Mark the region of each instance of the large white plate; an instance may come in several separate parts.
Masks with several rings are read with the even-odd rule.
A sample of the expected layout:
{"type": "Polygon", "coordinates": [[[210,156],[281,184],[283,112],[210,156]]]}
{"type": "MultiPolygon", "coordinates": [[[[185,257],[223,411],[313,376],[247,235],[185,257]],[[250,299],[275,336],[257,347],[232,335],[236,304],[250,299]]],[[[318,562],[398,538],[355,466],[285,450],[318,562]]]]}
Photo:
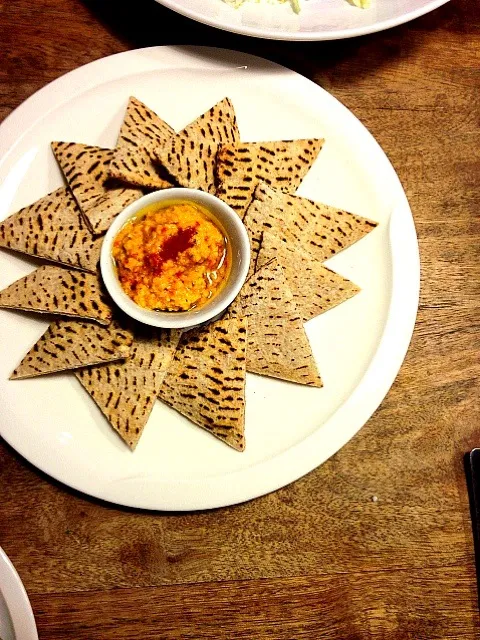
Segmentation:
{"type": "Polygon", "coordinates": [[[18,574],[9,559],[0,546],[0,637],[4,640],[38,640],[35,621],[27,593],[18,574]]]}
{"type": "Polygon", "coordinates": [[[362,10],[350,4],[349,0],[300,0],[302,11],[297,16],[288,5],[272,5],[273,0],[263,0],[259,3],[253,0],[236,9],[227,5],[221,0],[156,0],[161,4],[196,21],[236,33],[257,37],[283,40],[312,41],[342,39],[384,30],[407,22],[423,15],[444,4],[449,0],[373,0],[370,8],[362,10]]]}
{"type": "MultiPolygon", "coordinates": [[[[327,142],[298,193],[377,219],[380,225],[365,238],[330,261],[330,266],[362,286],[361,294],[307,324],[307,331],[325,384],[320,390],[248,374],[247,378],[246,452],[238,454],[158,401],[137,449],[133,455],[114,433],[72,374],[62,374],[9,382],[8,375],[47,326],[41,318],[3,309],[0,313],[0,433],[20,453],[44,472],[83,492],[116,503],[150,509],[181,510],[216,507],[244,501],[279,488],[310,471],[336,452],[359,430],[384,398],[398,371],[409,344],[418,305],[419,279],[418,245],[410,209],[399,180],[384,153],[363,125],[331,95],[300,75],[264,60],[236,52],[205,48],[156,47],[118,54],[86,65],[53,82],[26,101],[0,126],[0,219],[61,185],[62,177],[48,145],[53,140],[81,141],[106,146],[114,145],[129,94],[139,97],[178,130],[227,94],[234,102],[243,141],[324,136],[327,142]]],[[[34,264],[21,256],[0,251],[0,288],[31,271],[34,264]]]]}

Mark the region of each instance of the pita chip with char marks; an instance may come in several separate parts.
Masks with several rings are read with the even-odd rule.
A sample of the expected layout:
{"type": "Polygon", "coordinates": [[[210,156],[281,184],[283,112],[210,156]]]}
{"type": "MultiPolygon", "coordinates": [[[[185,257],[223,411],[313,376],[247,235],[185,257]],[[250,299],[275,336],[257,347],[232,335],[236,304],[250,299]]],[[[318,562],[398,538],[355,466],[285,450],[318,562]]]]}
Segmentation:
{"type": "Polygon", "coordinates": [[[135,322],[125,324],[133,332],[134,338],[132,346],[130,359],[125,364],[126,367],[147,369],[159,371],[165,374],[175,351],[178,345],[182,332],[178,330],[157,329],[135,322]]]}
{"type": "Polygon", "coordinates": [[[100,235],[107,230],[118,213],[143,195],[143,191],[137,187],[128,187],[109,176],[109,166],[114,153],[113,150],[78,143],[60,142],[52,142],[51,145],[56,158],[71,190],[81,210],[87,226],[94,235],[100,235]]]}
{"type": "Polygon", "coordinates": [[[0,223],[0,246],[19,252],[68,266],[95,273],[100,256],[101,240],[93,238],[82,219],[81,212],[69,190],[65,188],[60,188],[10,216],[0,223]]]}
{"type": "Polygon", "coordinates": [[[243,313],[248,322],[247,361],[247,371],[258,374],[314,387],[323,387],[322,383],[303,324],[302,318],[297,308],[293,295],[288,286],[282,269],[275,259],[264,266],[247,281],[242,292],[242,299],[237,304],[234,313],[243,313]]]}
{"type": "Polygon", "coordinates": [[[287,231],[294,240],[297,248],[311,254],[315,260],[322,262],[355,243],[369,233],[377,226],[376,222],[339,209],[298,196],[283,193],[261,182],[255,189],[254,197],[244,217],[244,223],[248,231],[251,244],[252,261],[254,265],[259,250],[263,231],[272,231],[280,237],[283,230],[287,231]]]}
{"type": "Polygon", "coordinates": [[[294,193],[300,185],[303,179],[317,157],[324,143],[324,139],[298,139],[296,140],[285,140],[221,145],[217,154],[216,175],[216,195],[234,209],[242,219],[252,199],[255,189],[259,182],[263,182],[270,186],[275,187],[286,193],[294,193]]]}
{"type": "Polygon", "coordinates": [[[227,97],[218,103],[177,134],[169,139],[163,148],[155,152],[156,159],[180,186],[198,189],[215,194],[215,168],[217,151],[220,144],[237,143],[240,139],[233,105],[227,97]]]}
{"type": "Polygon", "coordinates": [[[132,341],[132,334],[122,328],[113,320],[107,328],[91,322],[83,322],[62,319],[51,323],[47,330],[25,356],[9,378],[12,379],[21,379],[93,365],[128,358],[130,354],[132,341]]]}
{"type": "Polygon", "coordinates": [[[99,276],[88,273],[74,270],[69,270],[56,266],[45,265],[13,283],[0,292],[0,308],[8,308],[41,313],[56,314],[76,318],[94,320],[100,324],[108,325],[112,317],[112,310],[109,304],[109,298],[105,295],[99,276]]]}
{"type": "Polygon", "coordinates": [[[280,237],[273,233],[264,231],[255,269],[256,271],[276,257],[278,263],[282,266],[288,285],[292,292],[298,310],[304,322],[309,320],[340,304],[357,294],[361,290],[357,285],[318,262],[309,254],[296,248],[296,243],[288,232],[284,231],[280,237]]]}
{"type": "Polygon", "coordinates": [[[245,421],[245,369],[247,324],[245,318],[237,317],[214,322],[205,328],[187,332],[183,335],[159,393],[160,399],[199,426],[238,451],[243,451],[245,447],[244,425],[245,421]]]}
{"type": "Polygon", "coordinates": [[[155,152],[161,150],[169,138],[175,134],[174,130],[153,111],[135,97],[130,97],[125,116],[109,168],[110,176],[127,183],[149,188],[162,189],[173,186],[171,181],[164,176],[158,166],[153,163],[152,158],[155,157],[155,152]]]}
{"type": "Polygon", "coordinates": [[[117,433],[133,451],[136,447],[146,425],[181,335],[179,331],[156,329],[144,330],[135,322],[133,333],[133,340],[129,358],[123,362],[90,367],[77,370],[75,375],[97,405],[117,433]]]}

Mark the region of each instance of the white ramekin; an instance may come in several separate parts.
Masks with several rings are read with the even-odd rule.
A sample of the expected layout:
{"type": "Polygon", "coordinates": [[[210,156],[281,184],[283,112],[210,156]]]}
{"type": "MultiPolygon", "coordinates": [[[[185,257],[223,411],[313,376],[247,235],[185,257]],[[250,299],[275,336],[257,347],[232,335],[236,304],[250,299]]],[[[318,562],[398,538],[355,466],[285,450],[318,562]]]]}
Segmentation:
{"type": "Polygon", "coordinates": [[[126,314],[145,324],[158,327],[182,329],[195,327],[211,320],[221,314],[237,296],[247,276],[250,260],[250,246],[247,232],[238,215],[226,204],[217,197],[203,191],[185,188],[171,188],[151,193],[137,200],[125,208],[114,220],[103,240],[100,261],[101,273],[108,292],[115,302],[126,314]],[[146,207],[156,202],[181,200],[197,203],[208,209],[224,231],[230,246],[231,266],[228,279],[221,291],[201,308],[188,311],[166,312],[147,310],[136,304],[123,290],[119,282],[112,257],[112,247],[114,239],[126,222],[146,207]]]}

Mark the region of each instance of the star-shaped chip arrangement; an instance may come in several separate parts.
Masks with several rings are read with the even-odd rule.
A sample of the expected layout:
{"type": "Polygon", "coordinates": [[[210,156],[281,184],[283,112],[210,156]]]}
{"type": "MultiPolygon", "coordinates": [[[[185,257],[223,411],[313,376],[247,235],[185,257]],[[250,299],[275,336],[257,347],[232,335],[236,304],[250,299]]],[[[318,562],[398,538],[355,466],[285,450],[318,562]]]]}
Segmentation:
{"type": "Polygon", "coordinates": [[[106,149],[77,142],[52,142],[52,149],[67,183],[0,222],[0,247],[47,261],[44,265],[0,291],[0,307],[47,315],[51,324],[11,373],[11,381],[67,371],[74,375],[119,436],[134,451],[157,399],[237,451],[245,450],[245,390],[246,372],[288,382],[320,388],[323,383],[305,330],[305,323],[357,294],[360,287],[323,265],[325,261],[364,237],[377,225],[370,219],[295,195],[296,191],[322,149],[324,139],[242,141],[232,100],[224,98],[178,133],[148,106],[132,95],[128,102],[115,149],[106,149]],[[190,331],[155,329],[125,317],[116,307],[105,290],[98,270],[102,237],[120,211],[147,192],[180,185],[213,193],[232,207],[242,219],[250,239],[252,256],[248,279],[222,318],[190,331]]]}

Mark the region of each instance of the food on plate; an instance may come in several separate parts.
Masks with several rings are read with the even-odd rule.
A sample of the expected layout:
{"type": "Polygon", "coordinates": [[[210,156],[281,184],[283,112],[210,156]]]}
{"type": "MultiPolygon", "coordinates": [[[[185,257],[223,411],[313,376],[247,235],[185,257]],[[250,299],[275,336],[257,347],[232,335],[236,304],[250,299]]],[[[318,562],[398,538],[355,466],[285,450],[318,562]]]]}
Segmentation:
{"type": "Polygon", "coordinates": [[[186,311],[200,308],[221,290],[228,277],[231,263],[225,234],[202,205],[188,201],[168,202],[148,206],[125,225],[115,237],[112,253],[119,281],[126,294],[141,307],[153,310],[170,311],[186,311]]]}
{"type": "MultiPolygon", "coordinates": [[[[51,261],[0,291],[0,307],[60,315],[64,317],[52,323],[11,374],[12,380],[71,370],[118,434],[133,451],[138,443],[157,398],[234,449],[245,450],[245,388],[246,372],[319,388],[323,383],[303,324],[357,294],[359,287],[325,266],[324,262],[374,230],[376,222],[294,194],[322,148],[322,138],[285,141],[242,142],[232,102],[227,97],[177,133],[138,98],[130,97],[115,149],[106,149],[78,143],[52,142],[52,148],[68,184],[0,222],[0,246],[51,261]],[[248,232],[252,248],[249,278],[223,317],[201,328],[183,332],[157,329],[126,318],[113,304],[97,274],[101,237],[119,212],[150,188],[166,188],[177,184],[215,193],[237,211],[248,232]]],[[[121,286],[134,301],[147,308],[178,311],[198,308],[221,290],[234,260],[226,235],[207,210],[190,202],[172,200],[146,207],[117,233],[112,252],[121,286]]]]}
{"type": "Polygon", "coordinates": [[[292,10],[296,13],[300,13],[301,7],[300,0],[222,0],[235,8],[238,8],[247,2],[263,3],[268,4],[281,4],[290,3],[292,10]]]}
{"type": "Polygon", "coordinates": [[[242,451],[245,447],[244,425],[245,419],[245,378],[247,322],[242,316],[213,322],[205,328],[192,331],[183,335],[159,394],[160,399],[196,424],[235,449],[242,451]]]}
{"type": "Polygon", "coordinates": [[[75,375],[103,413],[113,428],[129,447],[134,450],[142,434],[156,400],[180,337],[180,332],[171,330],[150,329],[147,333],[136,323],[133,329],[133,341],[130,358],[121,363],[102,365],[76,370],[75,375]]]}
{"type": "Polygon", "coordinates": [[[216,195],[228,204],[243,218],[257,185],[261,181],[288,193],[293,193],[300,185],[303,179],[318,155],[324,143],[324,139],[301,139],[297,140],[274,141],[221,145],[217,156],[216,175],[216,182],[217,186],[216,195]]]}
{"type": "Polygon", "coordinates": [[[256,272],[247,282],[241,294],[241,298],[235,301],[231,310],[232,316],[243,315],[248,320],[247,359],[246,368],[249,372],[316,387],[321,387],[322,383],[301,318],[291,291],[286,281],[282,267],[274,259],[256,272]]]}
{"type": "Polygon", "coordinates": [[[70,142],[51,142],[52,149],[73,195],[81,209],[84,219],[90,230],[95,235],[100,235],[106,231],[116,215],[128,205],[143,195],[143,190],[120,184],[110,176],[109,167],[113,154],[112,150],[88,145],[70,142]]]}
{"type": "Polygon", "coordinates": [[[18,309],[32,312],[56,314],[83,319],[90,319],[105,325],[110,323],[112,316],[112,310],[98,275],[73,270],[69,270],[52,265],[40,267],[30,274],[16,281],[0,292],[0,308],[18,309]]]}
{"type": "Polygon", "coordinates": [[[256,266],[257,272],[265,264],[275,258],[282,267],[289,287],[292,293],[303,322],[307,321],[319,315],[340,304],[358,293],[361,289],[349,280],[336,273],[315,259],[305,251],[295,248],[296,243],[288,231],[283,231],[281,237],[268,231],[264,231],[262,235],[261,244],[257,259],[256,266]]]}
{"type": "Polygon", "coordinates": [[[135,97],[130,97],[125,115],[109,167],[110,176],[134,185],[158,189],[162,189],[172,186],[172,182],[162,174],[161,168],[152,161],[156,151],[161,149],[170,138],[175,134],[174,130],[153,111],[135,97]]]}
{"type": "MultiPolygon", "coordinates": [[[[248,2],[262,3],[267,4],[284,4],[289,3],[292,9],[296,14],[300,13],[302,6],[303,2],[300,0],[222,0],[235,8],[238,8],[244,4],[248,2]]],[[[347,0],[357,7],[362,8],[367,8],[371,6],[371,0],[347,0]]]]}
{"type": "Polygon", "coordinates": [[[125,358],[130,355],[132,340],[132,334],[113,321],[107,326],[99,326],[95,323],[61,319],[51,323],[47,330],[25,356],[10,377],[10,379],[25,378],[109,362],[125,358]]]}
{"type": "Polygon", "coordinates": [[[199,189],[215,194],[215,184],[214,180],[217,150],[220,144],[236,143],[240,140],[234,108],[230,100],[226,98],[219,102],[180,132],[171,138],[163,148],[154,153],[160,165],[177,181],[180,186],[199,189]]]}
{"type": "Polygon", "coordinates": [[[5,219],[0,225],[0,246],[36,257],[95,273],[97,268],[102,240],[93,238],[81,217],[81,212],[69,190],[65,188],[60,188],[5,219]]]}

